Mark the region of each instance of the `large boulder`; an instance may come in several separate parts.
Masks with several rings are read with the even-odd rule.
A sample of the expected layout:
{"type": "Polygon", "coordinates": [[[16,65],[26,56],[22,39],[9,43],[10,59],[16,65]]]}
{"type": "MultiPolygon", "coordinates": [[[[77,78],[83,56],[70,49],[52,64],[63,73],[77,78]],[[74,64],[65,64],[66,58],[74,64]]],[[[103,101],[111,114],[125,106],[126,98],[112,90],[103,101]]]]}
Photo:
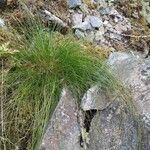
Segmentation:
{"type": "Polygon", "coordinates": [[[150,126],[150,60],[148,57],[147,59],[143,58],[138,55],[123,53],[119,52],[115,52],[110,55],[108,62],[113,70],[116,74],[119,79],[127,85],[130,89],[133,96],[133,101],[136,106],[138,111],[140,115],[148,126],[148,123],[150,126]],[[146,119],[143,118],[148,118],[146,119]]]}
{"type": "Polygon", "coordinates": [[[133,97],[133,103],[136,105],[139,116],[139,121],[141,136],[142,137],[140,143],[139,141],[139,145],[140,149],[147,150],[149,150],[150,148],[150,58],[145,59],[139,55],[131,53],[132,54],[127,53],[115,52],[110,55],[108,62],[113,70],[116,74],[119,79],[127,85],[131,92],[133,97]]]}
{"type": "MultiPolygon", "coordinates": [[[[120,96],[115,97],[112,95],[110,96],[102,90],[96,86],[89,89],[82,99],[81,106],[87,115],[89,114],[92,115],[91,121],[88,123],[89,141],[88,146],[88,150],[139,150],[137,149],[144,150],[150,150],[150,58],[145,59],[139,55],[136,55],[132,53],[114,52],[109,56],[108,63],[119,81],[123,82],[130,91],[129,99],[132,97],[131,107],[128,102],[127,104],[120,96]],[[88,112],[94,112],[92,114],[88,112]],[[92,110],[96,110],[96,112],[92,110]]],[[[85,117],[85,123],[87,118],[85,117]]]]}
{"type": "Polygon", "coordinates": [[[98,111],[98,112],[94,117],[91,123],[91,125],[89,135],[90,139],[89,146],[88,150],[137,150],[138,148],[138,128],[137,124],[133,115],[125,105],[125,103],[119,99],[116,99],[114,102],[105,109],[102,111],[98,111]]]}
{"type": "Polygon", "coordinates": [[[80,150],[80,141],[79,143],[80,137],[80,130],[79,125],[77,121],[77,112],[76,101],[69,90],[65,88],[66,89],[63,89],[59,103],[54,112],[51,118],[49,123],[41,145],[41,150],[80,150]]]}

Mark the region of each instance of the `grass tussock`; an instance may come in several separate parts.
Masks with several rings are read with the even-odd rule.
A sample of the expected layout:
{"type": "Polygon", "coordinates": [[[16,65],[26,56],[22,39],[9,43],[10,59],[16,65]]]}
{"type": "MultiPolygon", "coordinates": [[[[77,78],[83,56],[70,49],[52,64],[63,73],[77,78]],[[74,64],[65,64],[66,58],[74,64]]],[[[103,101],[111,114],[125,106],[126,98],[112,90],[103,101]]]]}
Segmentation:
{"type": "Polygon", "coordinates": [[[76,39],[71,36],[63,36],[57,33],[50,33],[46,32],[43,28],[38,28],[28,35],[26,45],[22,51],[16,52],[11,55],[11,61],[13,65],[7,74],[5,81],[6,96],[3,101],[4,102],[3,107],[4,121],[5,129],[3,134],[2,143],[9,149],[16,149],[14,148],[33,150],[37,150],[41,141],[46,126],[48,121],[58,102],[61,89],[67,85],[72,91],[76,97],[80,100],[85,91],[91,86],[97,84],[109,92],[113,92],[118,90],[118,83],[112,75],[109,70],[105,64],[104,60],[93,56],[88,53],[80,44],[76,39]]]}

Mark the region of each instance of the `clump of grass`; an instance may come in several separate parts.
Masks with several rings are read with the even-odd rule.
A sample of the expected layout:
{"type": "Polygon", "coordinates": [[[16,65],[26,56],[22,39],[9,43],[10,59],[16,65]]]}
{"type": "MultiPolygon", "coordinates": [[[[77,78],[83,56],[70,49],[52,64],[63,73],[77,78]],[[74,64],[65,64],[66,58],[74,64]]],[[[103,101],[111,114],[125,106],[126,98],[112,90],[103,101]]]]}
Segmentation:
{"type": "Polygon", "coordinates": [[[80,43],[76,41],[73,37],[68,35],[67,37],[61,35],[57,33],[50,33],[46,32],[43,28],[37,28],[37,30],[32,33],[32,36],[28,37],[28,42],[23,50],[19,52],[12,54],[12,60],[15,65],[13,65],[7,75],[6,80],[7,98],[5,101],[5,111],[4,109],[6,125],[5,136],[7,140],[7,147],[11,149],[18,148],[31,150],[38,149],[39,144],[43,135],[48,120],[56,106],[58,102],[61,89],[65,86],[68,86],[72,91],[77,98],[80,99],[86,90],[91,86],[97,84],[106,90],[110,92],[114,92],[118,88],[118,84],[113,76],[112,76],[104,62],[104,60],[93,56],[88,53],[81,47],[80,43]]]}

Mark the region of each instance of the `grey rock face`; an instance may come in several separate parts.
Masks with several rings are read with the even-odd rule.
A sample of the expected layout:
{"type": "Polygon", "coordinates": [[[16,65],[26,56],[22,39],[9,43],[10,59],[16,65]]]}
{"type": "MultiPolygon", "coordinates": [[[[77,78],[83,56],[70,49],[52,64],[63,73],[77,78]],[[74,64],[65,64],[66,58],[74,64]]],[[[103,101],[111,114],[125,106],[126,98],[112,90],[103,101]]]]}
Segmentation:
{"type": "Polygon", "coordinates": [[[58,25],[62,28],[67,27],[67,24],[62,21],[61,19],[54,15],[50,12],[46,10],[45,11],[44,9],[43,14],[41,14],[42,18],[47,21],[56,25],[58,25]]]}
{"type": "Polygon", "coordinates": [[[74,26],[79,24],[82,23],[83,15],[84,14],[78,13],[74,13],[72,16],[72,23],[74,26]]]}
{"type": "Polygon", "coordinates": [[[80,137],[79,125],[77,121],[77,110],[75,102],[76,102],[74,98],[72,96],[69,90],[65,89],[63,89],[61,97],[59,103],[54,112],[47,129],[42,142],[41,146],[41,150],[80,150],[79,135],[80,137]]]}
{"type": "Polygon", "coordinates": [[[73,29],[79,29],[83,31],[90,30],[92,30],[92,26],[91,25],[88,21],[85,21],[79,24],[74,26],[73,29]]]}
{"type": "Polygon", "coordinates": [[[75,30],[75,35],[80,39],[84,38],[85,36],[84,32],[83,32],[78,29],[75,30]]]}
{"type": "Polygon", "coordinates": [[[91,123],[91,126],[89,134],[90,139],[89,146],[88,150],[137,150],[138,148],[138,132],[136,123],[134,120],[133,116],[126,107],[124,103],[119,100],[121,99],[116,99],[113,103],[104,110],[102,111],[100,111],[96,114],[91,123]]]}
{"type": "Polygon", "coordinates": [[[149,58],[145,59],[142,58],[137,55],[138,56],[132,55],[134,54],[120,53],[116,52],[116,53],[111,54],[109,59],[108,62],[111,66],[114,71],[120,79],[122,81],[129,87],[132,93],[133,97],[133,101],[137,108],[138,112],[140,115],[140,120],[142,123],[140,130],[143,130],[142,137],[143,135],[142,148],[140,148],[146,150],[150,149],[150,60],[149,58]]]}
{"type": "Polygon", "coordinates": [[[110,103],[110,100],[107,94],[101,89],[97,86],[93,86],[95,87],[90,88],[84,96],[81,102],[81,107],[84,111],[93,110],[102,110],[106,108],[110,103]]]}
{"type": "Polygon", "coordinates": [[[90,142],[89,140],[88,150],[150,150],[150,59],[144,59],[137,55],[127,53],[117,52],[111,54],[108,60],[108,63],[114,71],[119,79],[123,82],[130,88],[133,98],[133,103],[136,107],[139,115],[138,118],[133,115],[128,107],[125,103],[121,98],[117,98],[112,102],[112,97],[103,97],[104,92],[98,92],[97,86],[92,88],[84,95],[81,106],[84,111],[98,110],[96,114],[93,118],[90,124],[89,136],[90,142]]]}
{"type": "Polygon", "coordinates": [[[94,16],[91,16],[90,18],[90,22],[93,28],[100,28],[103,24],[102,20],[98,17],[94,16]]]}
{"type": "Polygon", "coordinates": [[[69,9],[70,8],[75,8],[81,6],[81,0],[68,0],[69,9]]]}
{"type": "Polygon", "coordinates": [[[150,12],[149,14],[150,10],[150,1],[146,0],[141,0],[142,6],[142,13],[141,11],[142,16],[146,19],[149,24],[150,24],[150,12]]]}
{"type": "Polygon", "coordinates": [[[109,59],[108,61],[111,65],[112,68],[119,78],[127,85],[128,85],[132,92],[134,97],[134,102],[136,103],[140,114],[144,114],[148,116],[146,117],[149,118],[150,112],[150,59],[144,59],[134,55],[125,53],[120,53],[116,52],[116,53],[111,54],[109,59]]]}
{"type": "Polygon", "coordinates": [[[111,11],[111,8],[107,7],[105,8],[101,7],[99,10],[100,14],[103,15],[109,15],[111,11]]]}

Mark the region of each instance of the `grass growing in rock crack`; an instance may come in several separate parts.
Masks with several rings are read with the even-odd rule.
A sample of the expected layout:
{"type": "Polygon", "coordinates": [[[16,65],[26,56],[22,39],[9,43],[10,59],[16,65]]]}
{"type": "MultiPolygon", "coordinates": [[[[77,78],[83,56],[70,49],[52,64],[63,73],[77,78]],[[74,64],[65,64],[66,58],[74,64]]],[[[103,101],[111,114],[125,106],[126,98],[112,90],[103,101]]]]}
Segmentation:
{"type": "Polygon", "coordinates": [[[7,75],[6,80],[7,97],[4,102],[5,124],[5,129],[4,136],[6,140],[8,149],[16,149],[14,148],[37,150],[45,129],[45,128],[50,116],[58,103],[60,92],[63,87],[67,85],[78,98],[79,100],[86,90],[91,86],[97,84],[106,90],[111,92],[117,90],[118,84],[115,79],[111,74],[105,64],[104,61],[88,54],[75,39],[71,36],[67,36],[65,37],[59,34],[55,33],[48,33],[41,28],[37,28],[37,31],[32,32],[32,36],[28,38],[28,42],[23,50],[19,52],[14,53],[11,58],[14,64],[9,71],[7,75]]]}

